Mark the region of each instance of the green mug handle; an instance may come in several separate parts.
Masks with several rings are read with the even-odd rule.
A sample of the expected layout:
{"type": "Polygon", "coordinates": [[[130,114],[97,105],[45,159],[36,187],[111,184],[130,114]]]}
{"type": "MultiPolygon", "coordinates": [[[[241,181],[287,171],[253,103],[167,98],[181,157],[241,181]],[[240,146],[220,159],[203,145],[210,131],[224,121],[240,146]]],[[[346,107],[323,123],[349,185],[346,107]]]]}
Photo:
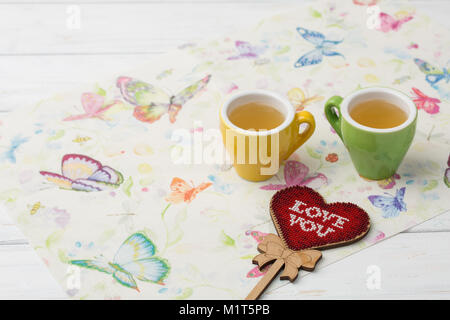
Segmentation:
{"type": "Polygon", "coordinates": [[[339,136],[342,141],[341,123],[341,119],[342,115],[341,114],[340,105],[343,100],[344,99],[340,96],[334,96],[330,98],[329,98],[325,105],[324,111],[326,117],[328,121],[339,136]],[[339,115],[338,117],[333,109],[335,108],[338,110],[339,115]]]}

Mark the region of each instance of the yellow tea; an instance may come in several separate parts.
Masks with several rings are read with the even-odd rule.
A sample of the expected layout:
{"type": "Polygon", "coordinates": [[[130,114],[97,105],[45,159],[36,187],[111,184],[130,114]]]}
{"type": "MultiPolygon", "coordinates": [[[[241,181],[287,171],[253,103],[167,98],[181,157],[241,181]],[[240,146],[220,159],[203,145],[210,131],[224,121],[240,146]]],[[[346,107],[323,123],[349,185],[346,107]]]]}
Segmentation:
{"type": "Polygon", "coordinates": [[[393,104],[383,100],[370,100],[358,104],[350,110],[350,115],[354,120],[362,125],[373,128],[381,129],[392,128],[400,125],[407,120],[408,116],[407,113],[400,108],[393,104]]]}
{"type": "Polygon", "coordinates": [[[282,124],[284,120],[284,115],[279,111],[273,107],[268,105],[256,102],[252,102],[250,103],[244,104],[237,107],[232,110],[229,115],[229,120],[235,125],[240,128],[247,130],[252,129],[259,130],[263,129],[270,130],[275,128],[282,124]]]}

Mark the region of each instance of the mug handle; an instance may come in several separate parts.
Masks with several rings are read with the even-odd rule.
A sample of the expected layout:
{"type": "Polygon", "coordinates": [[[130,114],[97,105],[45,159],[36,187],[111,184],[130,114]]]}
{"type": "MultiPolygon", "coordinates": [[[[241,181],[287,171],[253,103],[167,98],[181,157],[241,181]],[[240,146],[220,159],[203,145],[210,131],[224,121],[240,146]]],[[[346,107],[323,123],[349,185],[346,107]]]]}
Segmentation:
{"type": "Polygon", "coordinates": [[[286,157],[284,158],[286,159],[302,145],[311,137],[315,130],[315,120],[313,116],[310,112],[306,111],[300,111],[295,114],[294,120],[295,124],[294,124],[297,135],[293,140],[292,144],[286,157]],[[305,123],[309,126],[301,133],[299,132],[300,126],[305,123]]]}
{"type": "Polygon", "coordinates": [[[340,105],[343,100],[344,99],[340,96],[334,96],[330,98],[329,98],[325,105],[324,111],[326,117],[328,121],[339,136],[342,140],[341,126],[341,122],[340,121],[342,116],[341,114],[340,105]],[[339,116],[337,116],[333,109],[335,108],[338,110],[339,116]]]}

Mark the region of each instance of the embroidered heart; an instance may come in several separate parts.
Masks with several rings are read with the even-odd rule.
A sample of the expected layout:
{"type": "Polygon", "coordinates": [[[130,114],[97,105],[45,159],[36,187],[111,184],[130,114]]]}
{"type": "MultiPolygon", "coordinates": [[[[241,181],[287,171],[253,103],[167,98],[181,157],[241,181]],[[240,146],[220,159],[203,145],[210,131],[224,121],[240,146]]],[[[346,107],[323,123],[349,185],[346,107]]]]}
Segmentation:
{"type": "Polygon", "coordinates": [[[319,193],[308,187],[293,186],[286,188],[275,193],[271,200],[270,209],[272,219],[276,227],[278,233],[287,247],[293,250],[301,250],[309,248],[327,248],[345,245],[358,240],[365,236],[369,230],[370,226],[370,219],[367,213],[360,207],[352,203],[343,203],[339,202],[327,204],[319,193]]]}

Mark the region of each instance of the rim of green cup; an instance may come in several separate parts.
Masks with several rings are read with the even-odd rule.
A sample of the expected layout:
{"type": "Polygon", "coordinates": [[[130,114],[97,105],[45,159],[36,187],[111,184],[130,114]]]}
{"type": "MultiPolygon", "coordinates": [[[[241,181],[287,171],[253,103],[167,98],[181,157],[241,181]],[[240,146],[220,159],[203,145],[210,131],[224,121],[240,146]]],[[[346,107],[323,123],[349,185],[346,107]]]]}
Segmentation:
{"type": "Polygon", "coordinates": [[[400,91],[391,88],[383,87],[368,87],[353,92],[344,98],[340,105],[340,111],[343,118],[354,127],[365,131],[379,133],[390,133],[399,131],[407,127],[413,123],[417,116],[417,108],[413,101],[405,94],[400,91]],[[355,121],[350,115],[349,111],[355,104],[374,99],[387,101],[403,109],[408,115],[407,120],[398,126],[390,128],[381,129],[365,126],[355,121]]]}

